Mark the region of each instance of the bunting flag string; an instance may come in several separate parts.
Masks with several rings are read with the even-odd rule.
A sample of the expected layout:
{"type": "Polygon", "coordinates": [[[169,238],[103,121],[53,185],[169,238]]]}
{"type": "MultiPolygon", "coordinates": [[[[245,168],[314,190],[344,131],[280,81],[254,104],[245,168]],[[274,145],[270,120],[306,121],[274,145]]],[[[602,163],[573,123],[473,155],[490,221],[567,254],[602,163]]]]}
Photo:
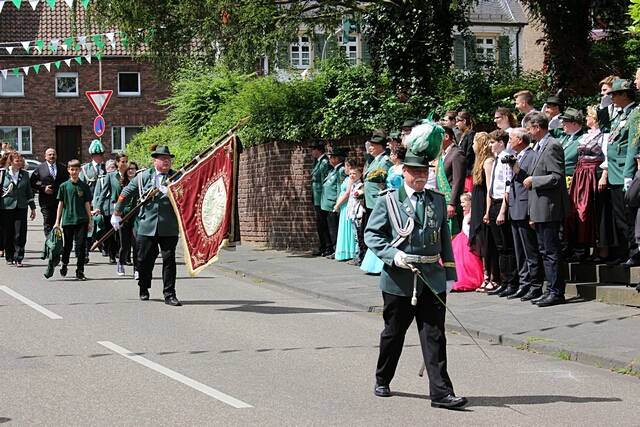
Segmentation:
{"type": "Polygon", "coordinates": [[[16,48],[23,50],[28,54],[36,50],[41,53],[46,49],[53,53],[57,53],[60,48],[66,52],[70,50],[75,51],[86,49],[88,44],[92,43],[96,47],[98,51],[102,52],[108,43],[114,49],[116,45],[116,36],[120,37],[120,40],[125,49],[128,44],[128,40],[119,32],[111,32],[91,34],[85,36],[58,38],[54,38],[48,41],[41,39],[28,41],[0,42],[0,54],[4,49],[10,55],[14,52],[16,48]]]}
{"type": "MultiPolygon", "coordinates": [[[[91,64],[92,62],[92,55],[86,55],[82,56],[77,56],[63,60],[51,61],[43,63],[24,66],[13,67],[8,69],[1,69],[0,72],[3,78],[6,79],[10,71],[13,75],[17,76],[22,73],[26,76],[28,76],[31,69],[37,74],[39,73],[41,67],[44,67],[49,73],[51,70],[51,65],[53,64],[56,70],[60,68],[63,62],[65,63],[67,67],[71,68],[73,60],[79,65],[86,63],[91,64]]],[[[93,55],[99,59],[99,54],[93,55]]]]}
{"type": "MultiPolygon", "coordinates": [[[[62,2],[66,4],[69,8],[73,7],[74,0],[9,0],[0,0],[0,14],[2,11],[5,3],[12,3],[16,9],[20,9],[23,3],[29,3],[33,10],[35,11],[39,3],[46,3],[51,9],[55,9],[56,3],[62,2]]],[[[90,0],[80,0],[79,4],[80,3],[85,10],[87,10],[90,2],[90,0]]]]}

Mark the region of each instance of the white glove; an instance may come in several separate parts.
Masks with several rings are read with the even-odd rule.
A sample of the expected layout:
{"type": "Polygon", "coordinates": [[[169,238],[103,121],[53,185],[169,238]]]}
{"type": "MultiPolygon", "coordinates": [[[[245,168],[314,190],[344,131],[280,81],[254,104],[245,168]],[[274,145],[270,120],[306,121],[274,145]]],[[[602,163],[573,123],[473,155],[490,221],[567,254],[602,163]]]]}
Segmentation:
{"type": "Polygon", "coordinates": [[[455,282],[454,280],[447,280],[446,283],[446,293],[450,293],[452,289],[455,282]]]}
{"type": "Polygon", "coordinates": [[[121,227],[121,223],[122,219],[119,215],[115,215],[115,214],[111,216],[111,218],[110,222],[114,230],[118,231],[121,227]]]}
{"type": "Polygon", "coordinates": [[[624,191],[626,192],[630,187],[632,180],[632,178],[624,178],[624,191]]]}
{"type": "Polygon", "coordinates": [[[401,251],[399,251],[395,254],[394,259],[394,264],[399,267],[402,268],[407,269],[411,269],[410,267],[405,261],[406,254],[401,251]]]}

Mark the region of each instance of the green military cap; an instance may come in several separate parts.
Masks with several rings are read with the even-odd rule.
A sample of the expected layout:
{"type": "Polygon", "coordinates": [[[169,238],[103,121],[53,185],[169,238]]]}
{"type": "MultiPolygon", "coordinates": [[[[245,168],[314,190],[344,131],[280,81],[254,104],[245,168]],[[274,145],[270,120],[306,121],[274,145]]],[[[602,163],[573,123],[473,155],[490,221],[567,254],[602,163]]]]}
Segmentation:
{"type": "Polygon", "coordinates": [[[635,92],[635,88],[631,80],[623,79],[617,79],[613,81],[611,89],[606,93],[609,94],[616,92],[635,92]]]}
{"type": "Polygon", "coordinates": [[[160,145],[155,148],[155,150],[150,155],[154,158],[161,156],[168,156],[172,158],[176,156],[170,153],[169,147],[165,145],[160,145]]]}
{"type": "Polygon", "coordinates": [[[417,168],[429,168],[429,161],[427,157],[415,155],[412,151],[408,150],[405,157],[403,164],[406,166],[417,168]]]}
{"type": "Polygon", "coordinates": [[[310,144],[310,148],[313,149],[317,149],[324,150],[325,148],[325,143],[320,140],[315,140],[310,144]]]}
{"type": "Polygon", "coordinates": [[[574,108],[568,107],[560,117],[562,120],[570,122],[583,123],[584,117],[583,113],[580,111],[574,108]]]}
{"type": "Polygon", "coordinates": [[[343,157],[343,158],[347,157],[348,152],[346,149],[340,148],[335,148],[330,152],[329,151],[328,156],[343,157]]]}
{"type": "Polygon", "coordinates": [[[103,154],[104,152],[104,148],[102,144],[99,139],[93,139],[89,147],[89,154],[93,155],[94,154],[103,154]]]}
{"type": "Polygon", "coordinates": [[[370,138],[369,137],[369,142],[372,143],[382,145],[386,145],[387,141],[383,136],[377,135],[375,135],[370,138]]]}
{"type": "Polygon", "coordinates": [[[417,125],[417,121],[413,119],[408,119],[404,121],[402,125],[402,128],[411,128],[416,126],[417,125]]]}
{"type": "Polygon", "coordinates": [[[546,104],[551,104],[561,106],[565,105],[559,96],[552,95],[554,96],[549,96],[546,101],[546,104]]]}

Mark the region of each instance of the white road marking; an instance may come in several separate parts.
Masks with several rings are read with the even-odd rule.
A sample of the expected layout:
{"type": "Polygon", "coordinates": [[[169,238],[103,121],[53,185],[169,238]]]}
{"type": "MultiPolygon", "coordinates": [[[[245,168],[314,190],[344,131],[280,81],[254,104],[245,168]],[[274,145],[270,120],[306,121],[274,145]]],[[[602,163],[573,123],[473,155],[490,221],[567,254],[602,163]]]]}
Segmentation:
{"type": "Polygon", "coordinates": [[[170,369],[158,364],[138,355],[133,354],[132,352],[120,346],[109,341],[98,341],[99,344],[135,362],[171,378],[220,401],[236,408],[252,408],[252,406],[244,402],[183,375],[170,369]]]}
{"type": "Polygon", "coordinates": [[[29,299],[9,288],[5,286],[0,286],[0,290],[4,291],[4,292],[27,305],[36,310],[40,312],[51,319],[56,320],[62,319],[62,317],[43,307],[29,299]]]}

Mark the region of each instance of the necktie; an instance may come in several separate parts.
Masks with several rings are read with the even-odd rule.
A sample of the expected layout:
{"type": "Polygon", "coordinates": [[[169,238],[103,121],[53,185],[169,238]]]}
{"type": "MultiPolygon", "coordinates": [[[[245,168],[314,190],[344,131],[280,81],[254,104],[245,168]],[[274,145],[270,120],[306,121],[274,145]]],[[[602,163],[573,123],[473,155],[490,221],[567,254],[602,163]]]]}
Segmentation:
{"type": "Polygon", "coordinates": [[[416,217],[420,223],[420,224],[424,224],[425,211],[424,198],[424,193],[422,192],[417,192],[415,193],[417,200],[415,209],[416,213],[416,217]]]}
{"type": "Polygon", "coordinates": [[[50,164],[49,167],[50,171],[50,175],[55,179],[56,177],[55,168],[53,164],[50,164]]]}

